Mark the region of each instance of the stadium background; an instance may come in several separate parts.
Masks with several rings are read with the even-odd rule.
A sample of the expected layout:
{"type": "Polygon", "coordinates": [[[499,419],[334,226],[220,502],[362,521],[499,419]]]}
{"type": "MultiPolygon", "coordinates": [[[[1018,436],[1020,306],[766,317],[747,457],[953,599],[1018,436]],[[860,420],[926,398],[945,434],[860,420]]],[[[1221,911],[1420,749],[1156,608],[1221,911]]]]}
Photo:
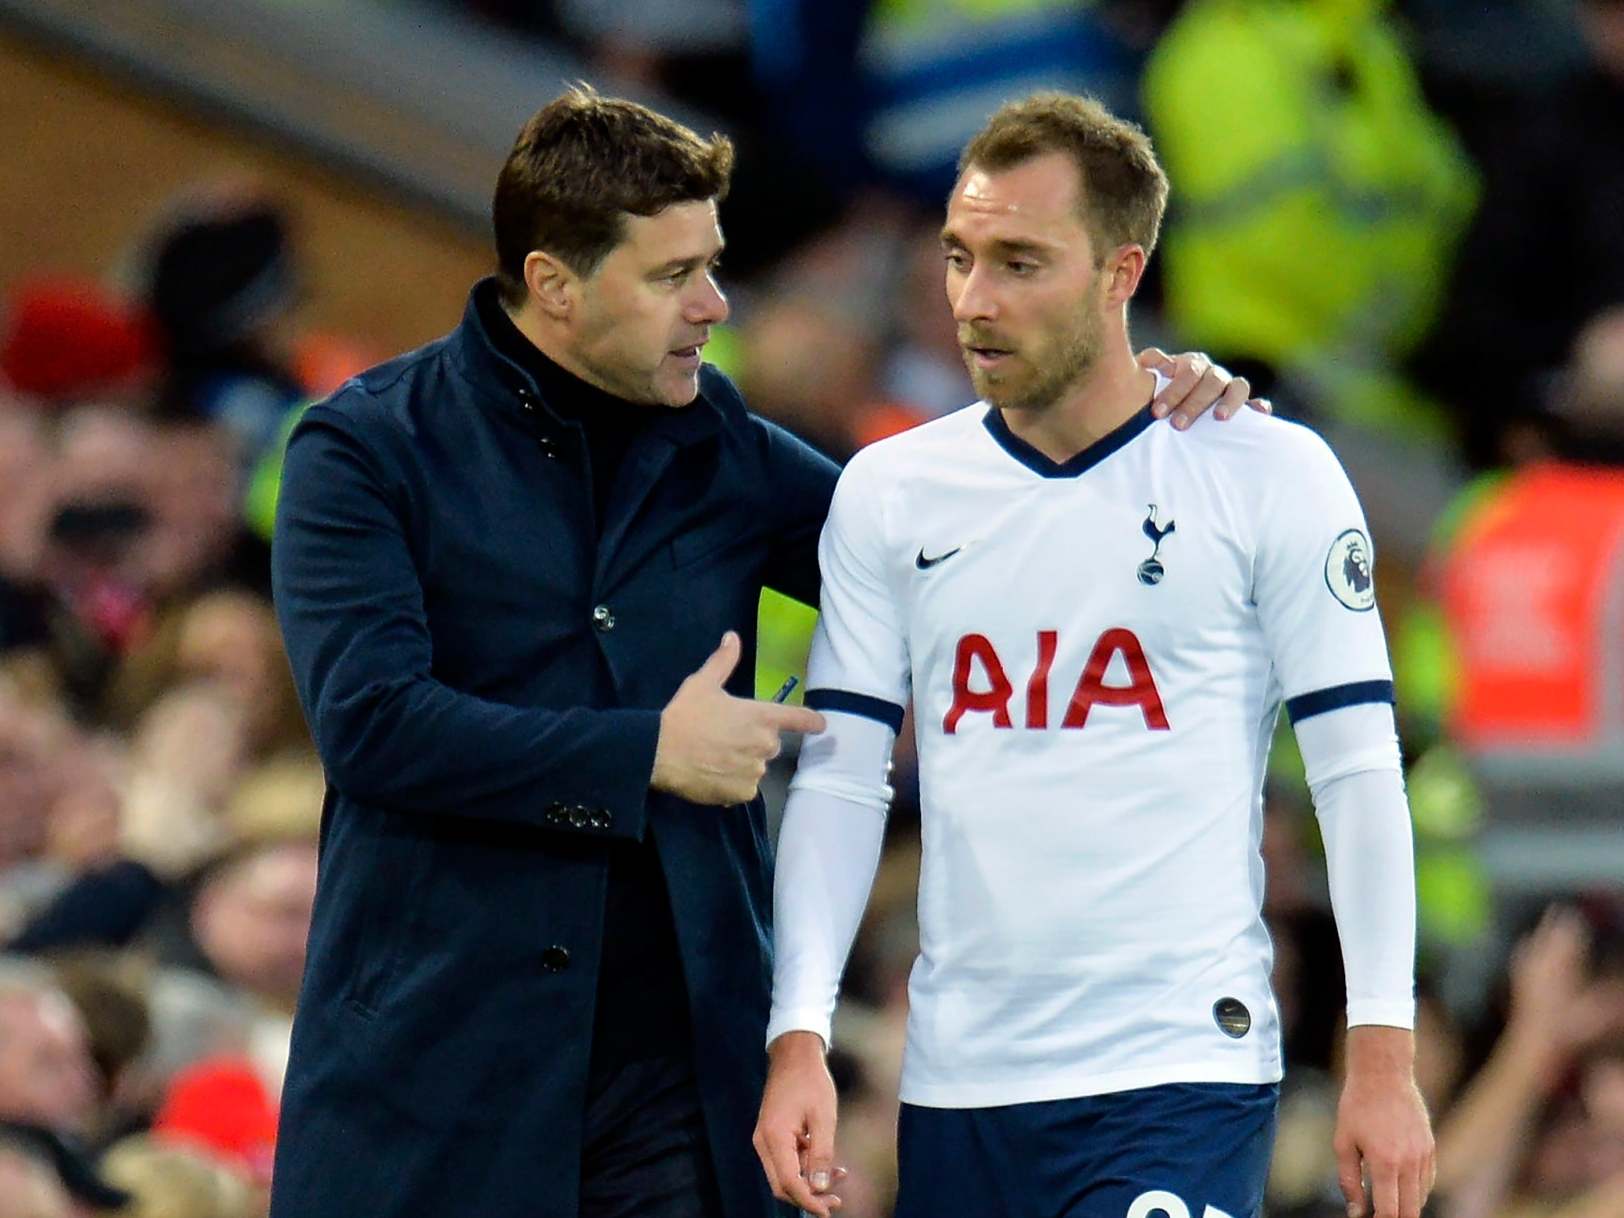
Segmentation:
{"type": "MultiPolygon", "coordinates": [[[[739,181],[723,212],[734,320],[710,350],[753,403],[841,460],[865,442],[969,400],[943,297],[935,232],[957,145],[1001,98],[1044,84],[1088,89],[1147,124],[1175,183],[1172,212],[1134,323],[1137,342],[1208,350],[1334,441],[1372,517],[1417,829],[1422,908],[1419,1071],[1441,1135],[1440,1215],[1624,1216],[1624,93],[1622,0],[839,0],[487,0],[466,5],[357,0],[0,1],[0,737],[0,1218],[94,1212],[92,1169],[137,1195],[125,1214],[234,1218],[263,1212],[278,1089],[313,886],[321,775],[295,707],[266,596],[266,539],[281,440],[300,405],[359,367],[444,333],[489,260],[486,209],[497,166],[524,117],[571,79],[644,100],[740,144],[739,181]]],[[[1286,734],[1268,790],[1269,909],[1291,1062],[1268,1211],[1275,1218],[1340,1214],[1331,1156],[1342,984],[1311,808],[1286,734]]],[[[905,744],[888,848],[835,1033],[849,1218],[888,1214],[896,1068],[913,936],[918,808],[905,744]]],[[[811,614],[765,601],[760,684],[769,691],[803,662],[811,614]]]]}

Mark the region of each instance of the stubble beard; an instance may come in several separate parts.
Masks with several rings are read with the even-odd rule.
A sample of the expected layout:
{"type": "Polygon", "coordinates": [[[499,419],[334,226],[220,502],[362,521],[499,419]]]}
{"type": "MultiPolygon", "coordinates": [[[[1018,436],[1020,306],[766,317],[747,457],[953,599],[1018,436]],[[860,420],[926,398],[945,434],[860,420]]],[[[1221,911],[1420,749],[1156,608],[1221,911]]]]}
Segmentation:
{"type": "Polygon", "coordinates": [[[1023,386],[1017,377],[1012,384],[1007,374],[986,371],[975,366],[969,354],[965,356],[974,388],[981,398],[999,409],[1039,413],[1050,409],[1075,385],[1084,378],[1097,361],[1103,348],[1103,327],[1098,313],[1085,305],[1075,327],[1063,337],[1052,354],[1045,354],[1031,364],[1035,378],[1023,386]]]}
{"type": "Polygon", "coordinates": [[[625,323],[617,316],[593,313],[584,320],[574,342],[570,356],[588,375],[585,379],[622,401],[644,406],[670,408],[689,405],[698,394],[698,372],[691,375],[675,374],[664,366],[664,353],[647,363],[642,353],[612,342],[606,345],[604,340],[613,338],[625,323]]]}
{"type": "Polygon", "coordinates": [[[670,407],[686,405],[697,395],[697,375],[679,379],[657,365],[647,370],[628,361],[603,359],[585,351],[577,350],[575,357],[597,385],[616,398],[633,404],[654,407],[670,407]],[[687,392],[691,383],[694,392],[687,392]]]}

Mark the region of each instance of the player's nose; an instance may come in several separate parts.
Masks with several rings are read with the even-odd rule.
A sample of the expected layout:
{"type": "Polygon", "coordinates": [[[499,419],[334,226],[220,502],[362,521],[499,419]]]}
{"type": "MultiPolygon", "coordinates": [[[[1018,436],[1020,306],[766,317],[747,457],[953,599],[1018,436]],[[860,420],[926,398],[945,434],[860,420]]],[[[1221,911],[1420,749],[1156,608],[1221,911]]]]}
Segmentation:
{"type": "Polygon", "coordinates": [[[961,324],[981,320],[990,320],[996,316],[996,298],[987,281],[978,268],[966,276],[958,286],[957,294],[951,294],[950,302],[954,319],[961,324]]]}

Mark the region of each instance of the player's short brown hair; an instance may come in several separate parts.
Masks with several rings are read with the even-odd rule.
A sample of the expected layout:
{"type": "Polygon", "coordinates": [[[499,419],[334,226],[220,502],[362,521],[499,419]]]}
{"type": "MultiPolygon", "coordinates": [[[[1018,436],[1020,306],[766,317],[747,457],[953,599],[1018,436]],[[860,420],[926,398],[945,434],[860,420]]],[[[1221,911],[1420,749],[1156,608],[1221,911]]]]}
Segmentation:
{"type": "Polygon", "coordinates": [[[1098,258],[1121,244],[1139,244],[1148,256],[1155,247],[1168,196],[1168,179],[1158,162],[1148,135],[1137,125],[1112,114],[1094,98],[1055,91],[1044,91],[1001,107],[965,148],[957,165],[961,176],[971,166],[993,172],[1006,170],[1035,157],[1057,152],[1070,156],[1080,172],[1082,213],[1098,258]]]}
{"type": "Polygon", "coordinates": [[[635,102],[601,95],[580,84],[540,109],[522,128],[497,180],[492,209],[499,278],[505,298],[514,305],[525,299],[524,262],[537,249],[553,254],[578,273],[590,276],[624,237],[626,215],[653,216],[671,204],[724,198],[730,183],[734,154],[731,141],[715,132],[707,141],[688,128],[635,102]]]}

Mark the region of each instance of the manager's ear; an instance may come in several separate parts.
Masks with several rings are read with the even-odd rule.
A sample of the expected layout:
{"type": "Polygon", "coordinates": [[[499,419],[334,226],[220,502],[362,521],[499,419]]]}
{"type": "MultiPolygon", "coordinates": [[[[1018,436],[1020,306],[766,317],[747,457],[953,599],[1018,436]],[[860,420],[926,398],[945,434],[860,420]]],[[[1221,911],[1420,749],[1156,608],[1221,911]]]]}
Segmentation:
{"type": "Polygon", "coordinates": [[[580,280],[579,275],[560,259],[546,251],[532,250],[526,257],[524,264],[524,279],[530,296],[545,315],[557,321],[567,321],[576,306],[580,280]]]}

